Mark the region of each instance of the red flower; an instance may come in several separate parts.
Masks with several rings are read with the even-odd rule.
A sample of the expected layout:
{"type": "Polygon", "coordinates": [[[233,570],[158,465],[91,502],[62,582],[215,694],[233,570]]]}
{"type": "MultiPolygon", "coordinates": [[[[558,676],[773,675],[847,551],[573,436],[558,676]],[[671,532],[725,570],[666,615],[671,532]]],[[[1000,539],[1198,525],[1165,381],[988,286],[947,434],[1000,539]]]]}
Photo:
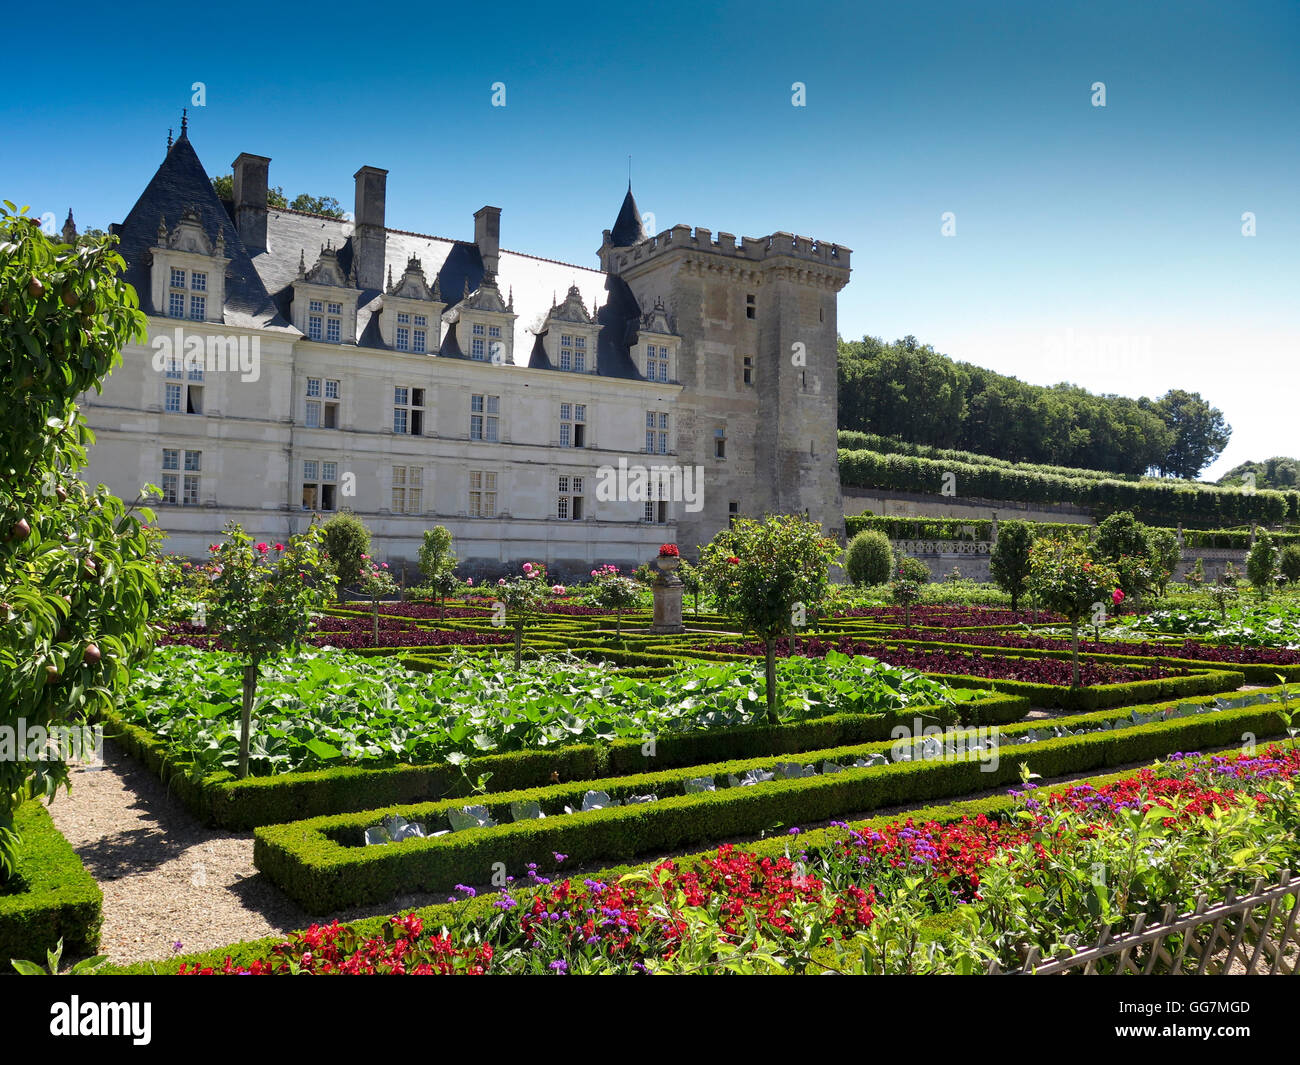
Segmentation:
{"type": "Polygon", "coordinates": [[[679,557],[679,550],[676,544],[662,544],[659,549],[659,557],[679,557]]]}
{"type": "Polygon", "coordinates": [[[1118,605],[1125,599],[1125,595],[1121,589],[1116,588],[1112,594],[1113,604],[1118,605]]]}
{"type": "Polygon", "coordinates": [[[737,565],[740,563],[740,559],[735,556],[730,556],[727,560],[728,564],[737,565]]]}
{"type": "Polygon", "coordinates": [[[269,545],[263,542],[256,544],[256,550],[260,553],[265,554],[269,549],[269,545]]]}

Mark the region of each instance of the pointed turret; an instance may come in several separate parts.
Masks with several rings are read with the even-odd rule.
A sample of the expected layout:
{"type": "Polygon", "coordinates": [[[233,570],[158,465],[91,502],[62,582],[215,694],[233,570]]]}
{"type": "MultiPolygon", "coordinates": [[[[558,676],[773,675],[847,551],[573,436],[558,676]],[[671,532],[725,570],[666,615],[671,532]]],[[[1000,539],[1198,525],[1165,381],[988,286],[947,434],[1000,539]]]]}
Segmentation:
{"type": "Polygon", "coordinates": [[[638,243],[646,238],[640,214],[629,181],[628,189],[613,228],[610,233],[610,244],[614,247],[628,247],[638,243]]]}

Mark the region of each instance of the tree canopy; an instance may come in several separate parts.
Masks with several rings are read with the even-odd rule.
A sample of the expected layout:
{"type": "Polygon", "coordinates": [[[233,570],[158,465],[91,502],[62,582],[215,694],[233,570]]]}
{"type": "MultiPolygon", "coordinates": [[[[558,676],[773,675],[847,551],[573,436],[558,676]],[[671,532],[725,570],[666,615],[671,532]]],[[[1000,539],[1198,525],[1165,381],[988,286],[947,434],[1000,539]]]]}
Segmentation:
{"type": "Polygon", "coordinates": [[[1088,468],[1135,475],[1158,469],[1162,475],[1194,478],[1221,453],[1231,432],[1220,413],[1197,394],[1174,389],[1158,400],[1095,394],[1067,382],[1043,388],[954,359],[909,336],[889,343],[874,337],[839,343],[839,426],[942,448],[957,448],[1016,462],[1088,468]]]}

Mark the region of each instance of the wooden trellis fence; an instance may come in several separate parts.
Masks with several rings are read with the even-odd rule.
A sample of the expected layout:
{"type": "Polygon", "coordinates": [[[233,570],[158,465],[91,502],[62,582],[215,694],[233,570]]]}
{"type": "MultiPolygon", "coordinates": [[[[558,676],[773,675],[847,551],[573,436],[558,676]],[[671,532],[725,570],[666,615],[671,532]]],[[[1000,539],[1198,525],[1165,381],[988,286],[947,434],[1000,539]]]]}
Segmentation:
{"type": "Polygon", "coordinates": [[[1037,948],[1031,948],[1022,967],[1004,971],[996,960],[989,964],[988,974],[1168,974],[1172,975],[1295,974],[1300,968],[1300,879],[1285,869],[1272,887],[1260,877],[1247,895],[1238,899],[1232,890],[1225,901],[1211,906],[1202,894],[1192,913],[1176,916],[1170,903],[1158,921],[1148,927],[1146,914],[1137,916],[1131,931],[1112,937],[1106,927],[1095,944],[1079,949],[1075,935],[1066,939],[1069,950],[1049,959],[1040,959],[1037,948]]]}

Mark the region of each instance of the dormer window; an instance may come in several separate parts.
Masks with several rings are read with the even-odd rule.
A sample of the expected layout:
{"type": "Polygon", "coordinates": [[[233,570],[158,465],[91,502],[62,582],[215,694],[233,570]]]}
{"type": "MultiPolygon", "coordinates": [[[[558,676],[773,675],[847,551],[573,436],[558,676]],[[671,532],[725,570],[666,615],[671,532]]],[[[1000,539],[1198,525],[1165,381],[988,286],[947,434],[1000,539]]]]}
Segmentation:
{"type": "Polygon", "coordinates": [[[472,323],[472,338],[471,357],[476,360],[486,361],[487,357],[486,340],[486,326],[482,323],[472,323]]]}
{"type": "Polygon", "coordinates": [[[412,350],[417,353],[424,353],[427,349],[427,315],[414,315],[414,329],[412,350]]]}
{"type": "Polygon", "coordinates": [[[195,208],[189,206],[174,227],[169,230],[164,220],[160,220],[157,242],[150,250],[152,261],[150,294],[155,311],[170,318],[197,321],[221,321],[224,302],[224,271],[230,261],[225,255],[224,237],[219,226],[214,236],[209,236],[195,208]]]}

